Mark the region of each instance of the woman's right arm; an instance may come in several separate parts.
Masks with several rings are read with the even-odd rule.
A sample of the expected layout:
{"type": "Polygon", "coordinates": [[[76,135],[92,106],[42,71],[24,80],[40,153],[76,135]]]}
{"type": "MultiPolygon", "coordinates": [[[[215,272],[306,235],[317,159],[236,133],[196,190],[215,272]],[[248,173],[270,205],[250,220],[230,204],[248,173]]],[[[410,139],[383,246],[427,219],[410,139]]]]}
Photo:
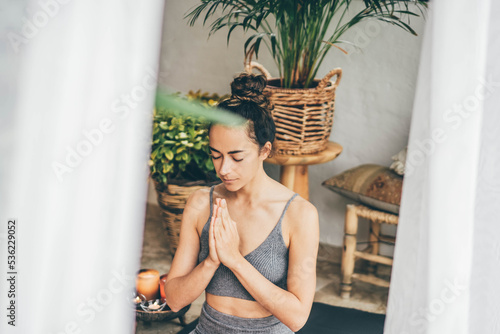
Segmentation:
{"type": "Polygon", "coordinates": [[[213,218],[210,223],[209,234],[209,256],[197,265],[200,244],[197,226],[200,219],[206,219],[203,213],[209,205],[209,198],[206,191],[201,190],[197,190],[189,197],[184,210],[181,224],[179,244],[164,286],[167,304],[172,311],[176,312],[190,304],[201,295],[212,278],[220,263],[217,257],[215,250],[213,231],[213,218]]]}

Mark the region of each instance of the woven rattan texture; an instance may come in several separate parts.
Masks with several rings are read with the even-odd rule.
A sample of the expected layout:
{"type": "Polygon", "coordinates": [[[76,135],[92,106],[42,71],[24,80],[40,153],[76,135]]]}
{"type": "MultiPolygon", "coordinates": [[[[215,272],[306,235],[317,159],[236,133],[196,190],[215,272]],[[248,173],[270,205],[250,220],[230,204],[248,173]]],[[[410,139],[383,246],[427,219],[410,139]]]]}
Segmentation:
{"type": "Polygon", "coordinates": [[[359,217],[365,218],[377,223],[384,223],[396,225],[398,224],[398,216],[393,214],[388,213],[376,210],[373,210],[365,206],[361,205],[355,205],[356,213],[359,217]]]}
{"type": "Polygon", "coordinates": [[[276,138],[274,144],[277,153],[294,155],[311,154],[319,152],[325,149],[329,139],[333,123],[335,104],[335,93],[343,72],[339,68],[332,70],[321,80],[315,80],[314,88],[298,89],[288,89],[280,87],[280,80],[271,78],[269,72],[261,65],[253,61],[246,65],[245,70],[250,74],[255,67],[267,77],[268,83],[264,92],[274,105],[273,116],[276,126],[276,138]],[[335,83],[329,80],[336,75],[335,83]]]}

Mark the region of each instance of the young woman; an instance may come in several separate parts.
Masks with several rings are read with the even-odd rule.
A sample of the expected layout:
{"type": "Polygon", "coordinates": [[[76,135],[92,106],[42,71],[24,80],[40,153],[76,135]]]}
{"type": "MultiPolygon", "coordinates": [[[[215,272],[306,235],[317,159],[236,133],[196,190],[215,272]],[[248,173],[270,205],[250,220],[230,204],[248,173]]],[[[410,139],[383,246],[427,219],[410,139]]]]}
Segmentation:
{"type": "Polygon", "coordinates": [[[234,127],[212,125],[209,132],[209,144],[215,169],[222,183],[207,190],[198,190],[189,197],[183,214],[179,244],[165,286],[167,304],[172,310],[176,311],[191,303],[205,290],[206,300],[203,305],[198,325],[192,333],[198,334],[215,333],[293,333],[303,327],[310,313],[316,286],[316,263],[319,239],[318,211],[312,204],[268,176],[263,169],[263,161],[271,154],[275,133],[275,126],[270,112],[272,107],[263,93],[266,82],[265,77],[242,73],[231,83],[232,97],[219,103],[219,107],[240,115],[248,120],[244,126],[234,127]]]}

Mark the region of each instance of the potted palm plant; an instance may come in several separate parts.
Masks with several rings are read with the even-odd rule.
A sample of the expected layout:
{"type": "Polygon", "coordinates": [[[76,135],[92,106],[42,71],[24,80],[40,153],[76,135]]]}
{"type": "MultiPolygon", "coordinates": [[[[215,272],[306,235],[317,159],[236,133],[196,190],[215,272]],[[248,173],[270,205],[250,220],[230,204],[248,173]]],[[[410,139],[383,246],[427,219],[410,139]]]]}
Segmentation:
{"type": "MultiPolygon", "coordinates": [[[[152,146],[149,164],[151,177],[155,185],[162,221],[167,237],[171,253],[174,254],[178,245],[182,213],[187,199],[193,191],[220,182],[215,174],[208,146],[208,117],[202,118],[198,117],[192,113],[193,107],[190,108],[191,114],[180,114],[175,105],[165,107],[165,103],[158,102],[154,113],[152,146]]],[[[203,93],[199,92],[188,92],[187,99],[201,102],[208,116],[211,111],[211,107],[224,97],[214,94],[203,93]]],[[[218,120],[212,116],[210,120],[218,120]]]]}
{"type": "Polygon", "coordinates": [[[268,86],[266,90],[275,106],[274,114],[277,130],[275,146],[278,152],[290,154],[304,154],[318,152],[325,148],[330,135],[333,122],[335,91],[339,83],[342,73],[341,69],[334,69],[321,80],[315,79],[318,70],[328,52],[334,47],[345,52],[338,44],[350,43],[341,39],[345,32],[359,23],[371,19],[395,25],[416,36],[409,23],[409,18],[422,15],[428,4],[424,1],[390,0],[363,0],[364,7],[353,15],[349,12],[352,0],[271,0],[267,1],[245,0],[201,0],[201,3],[186,15],[192,26],[201,16],[205,25],[212,16],[216,19],[210,24],[210,35],[225,27],[228,42],[233,31],[240,28],[254,33],[248,37],[244,45],[247,72],[257,67],[268,79],[268,86]],[[251,61],[252,55],[258,56],[261,45],[265,45],[272,56],[278,69],[279,78],[272,79],[268,71],[259,64],[251,61]],[[329,80],[336,76],[335,83],[329,80]]]}

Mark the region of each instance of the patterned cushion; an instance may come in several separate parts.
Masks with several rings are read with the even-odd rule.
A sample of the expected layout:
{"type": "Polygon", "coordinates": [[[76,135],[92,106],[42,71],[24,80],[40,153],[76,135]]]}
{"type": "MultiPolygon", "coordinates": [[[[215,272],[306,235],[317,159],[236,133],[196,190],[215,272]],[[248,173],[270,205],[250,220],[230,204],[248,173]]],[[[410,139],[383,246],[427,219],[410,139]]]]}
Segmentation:
{"type": "Polygon", "coordinates": [[[321,184],[327,188],[344,196],[374,208],[392,213],[399,214],[399,210],[401,198],[403,177],[397,174],[387,167],[373,164],[366,164],[348,170],[327,180],[321,184]]]}

